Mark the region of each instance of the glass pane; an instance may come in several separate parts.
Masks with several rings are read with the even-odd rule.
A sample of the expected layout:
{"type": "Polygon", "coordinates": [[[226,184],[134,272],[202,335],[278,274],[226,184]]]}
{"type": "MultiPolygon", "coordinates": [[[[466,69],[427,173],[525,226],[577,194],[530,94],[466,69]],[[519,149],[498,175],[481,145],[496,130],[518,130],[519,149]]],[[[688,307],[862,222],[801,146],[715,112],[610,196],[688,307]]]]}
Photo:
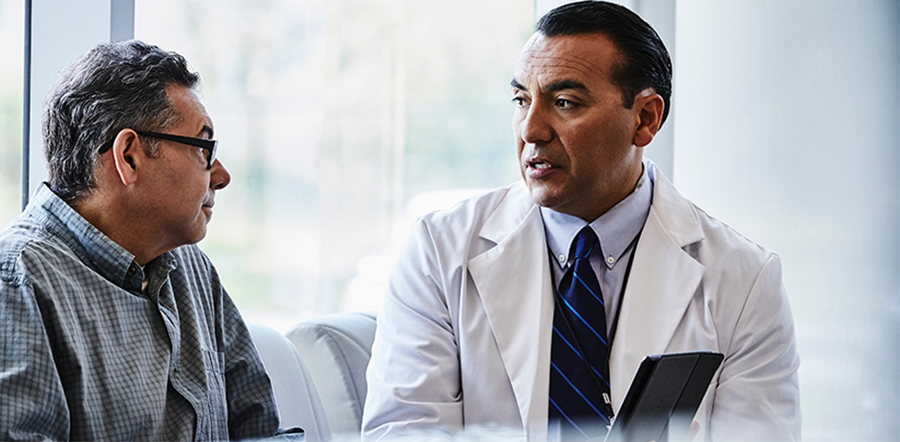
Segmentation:
{"type": "Polygon", "coordinates": [[[23,77],[24,39],[24,2],[13,0],[0,0],[0,41],[4,42],[0,46],[0,73],[0,228],[5,227],[21,210],[21,176],[23,77]]]}
{"type": "Polygon", "coordinates": [[[221,161],[232,174],[232,184],[217,195],[216,213],[201,247],[211,256],[233,298],[247,318],[285,328],[305,316],[341,310],[372,310],[378,308],[393,249],[403,240],[405,227],[424,210],[448,205],[474,189],[505,185],[518,179],[510,127],[512,112],[508,85],[518,53],[532,31],[533,0],[431,2],[347,0],[266,1],[138,0],[136,4],[135,37],[183,54],[202,77],[201,96],[215,123],[221,161]]]}

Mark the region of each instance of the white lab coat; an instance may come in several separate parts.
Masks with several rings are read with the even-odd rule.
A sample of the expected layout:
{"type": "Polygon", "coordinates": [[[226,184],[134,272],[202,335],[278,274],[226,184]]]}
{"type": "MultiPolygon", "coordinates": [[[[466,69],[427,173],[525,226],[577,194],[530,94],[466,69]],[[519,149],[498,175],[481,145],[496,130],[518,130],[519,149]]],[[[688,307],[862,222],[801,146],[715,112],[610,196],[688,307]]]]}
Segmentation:
{"type": "MultiPolygon", "coordinates": [[[[549,375],[553,300],[549,258],[541,215],[522,182],[462,202],[450,210],[433,213],[418,220],[412,238],[395,267],[378,325],[368,372],[368,391],[362,427],[366,438],[408,433],[413,430],[494,425],[525,430],[530,441],[547,439],[549,375]]],[[[652,164],[655,181],[652,206],[635,254],[610,357],[611,392],[614,410],[618,410],[639,365],[645,355],[707,349],[725,354],[725,360],[711,384],[696,417],[702,425],[698,439],[799,440],[801,420],[797,371],[799,364],[791,313],[782,283],[780,258],[709,216],[684,198],[652,164]]]]}

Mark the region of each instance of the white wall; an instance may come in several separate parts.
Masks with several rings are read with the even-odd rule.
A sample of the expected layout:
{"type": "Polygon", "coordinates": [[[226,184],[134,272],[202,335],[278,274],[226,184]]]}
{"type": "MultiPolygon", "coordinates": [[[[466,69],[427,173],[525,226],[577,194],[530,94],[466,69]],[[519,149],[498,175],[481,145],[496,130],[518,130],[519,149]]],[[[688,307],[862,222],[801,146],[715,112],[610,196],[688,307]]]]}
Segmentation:
{"type": "Polygon", "coordinates": [[[699,205],[753,239],[782,254],[786,283],[795,317],[801,356],[801,399],[805,417],[804,438],[808,440],[897,440],[900,411],[900,301],[898,297],[900,186],[897,176],[900,163],[900,45],[898,1],[763,0],[693,0],[677,2],[676,19],[675,108],[678,112],[674,150],[676,186],[699,205]]]}

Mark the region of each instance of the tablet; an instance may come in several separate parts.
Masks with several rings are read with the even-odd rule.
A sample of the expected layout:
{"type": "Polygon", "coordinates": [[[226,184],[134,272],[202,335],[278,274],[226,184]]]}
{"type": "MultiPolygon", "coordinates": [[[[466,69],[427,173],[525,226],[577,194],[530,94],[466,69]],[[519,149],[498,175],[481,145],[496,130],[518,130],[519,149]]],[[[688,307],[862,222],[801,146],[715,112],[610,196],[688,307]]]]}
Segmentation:
{"type": "Polygon", "coordinates": [[[721,353],[705,352],[686,352],[647,356],[641,364],[610,430],[607,441],[668,441],[670,436],[675,440],[684,439],[696,412],[717,370],[724,358],[721,353]]]}

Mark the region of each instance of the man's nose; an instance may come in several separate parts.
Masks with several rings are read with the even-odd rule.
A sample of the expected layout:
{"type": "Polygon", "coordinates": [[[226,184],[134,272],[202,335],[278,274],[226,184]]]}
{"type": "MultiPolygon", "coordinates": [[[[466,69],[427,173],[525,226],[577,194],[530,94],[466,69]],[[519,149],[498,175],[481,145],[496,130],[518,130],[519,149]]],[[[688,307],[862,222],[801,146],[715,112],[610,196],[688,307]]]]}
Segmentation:
{"type": "Polygon", "coordinates": [[[231,178],[230,173],[229,173],[218,159],[216,159],[213,164],[211,170],[210,183],[210,187],[216,190],[224,189],[230,182],[231,178]]]}
{"type": "Polygon", "coordinates": [[[549,123],[548,112],[541,106],[537,103],[532,103],[525,112],[525,116],[520,125],[520,136],[523,141],[528,144],[536,144],[548,142],[552,139],[552,129],[549,123]]]}

